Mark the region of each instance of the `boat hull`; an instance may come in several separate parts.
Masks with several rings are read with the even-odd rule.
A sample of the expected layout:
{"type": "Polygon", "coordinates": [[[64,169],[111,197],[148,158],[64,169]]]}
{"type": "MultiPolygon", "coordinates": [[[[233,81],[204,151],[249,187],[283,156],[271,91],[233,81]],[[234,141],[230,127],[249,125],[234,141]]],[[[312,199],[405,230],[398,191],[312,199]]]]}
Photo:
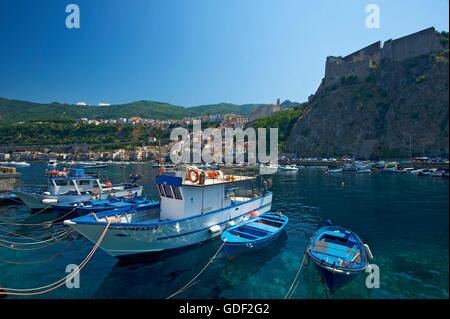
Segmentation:
{"type": "MultiPolygon", "coordinates": [[[[22,191],[15,191],[14,194],[28,206],[31,210],[43,209],[49,206],[49,203],[44,202],[47,200],[56,200],[55,204],[56,203],[63,203],[86,202],[93,199],[93,195],[49,195],[38,193],[33,193],[22,191]]],[[[139,187],[131,189],[120,191],[115,191],[114,196],[117,197],[138,197],[142,196],[143,187],[139,187]]],[[[101,194],[100,199],[107,199],[112,196],[112,192],[106,192],[101,194]]]]}
{"type": "MultiPolygon", "coordinates": [[[[237,224],[248,219],[253,211],[257,211],[263,213],[271,210],[272,196],[272,192],[263,196],[253,199],[245,203],[229,206],[217,211],[205,213],[191,218],[185,219],[168,221],[135,223],[130,224],[122,223],[112,223],[109,228],[100,246],[105,251],[115,257],[119,257],[147,253],[152,253],[175,249],[189,246],[219,237],[223,231],[230,227],[230,222],[237,224]],[[210,228],[216,225],[220,225],[220,231],[214,232],[210,232],[210,228]]],[[[95,243],[105,228],[105,223],[87,222],[78,222],[76,220],[64,222],[91,241],[95,243]]]]}
{"type": "Polygon", "coordinates": [[[321,265],[314,261],[315,266],[318,270],[321,277],[324,282],[330,290],[331,293],[334,293],[338,289],[342,288],[357,277],[360,273],[365,271],[351,272],[336,272],[325,267],[321,265]]]}
{"type": "Polygon", "coordinates": [[[226,243],[224,247],[224,251],[228,258],[232,258],[242,253],[247,252],[252,252],[266,247],[276,240],[280,236],[283,231],[280,231],[275,233],[271,236],[267,238],[249,243],[226,243]]]}

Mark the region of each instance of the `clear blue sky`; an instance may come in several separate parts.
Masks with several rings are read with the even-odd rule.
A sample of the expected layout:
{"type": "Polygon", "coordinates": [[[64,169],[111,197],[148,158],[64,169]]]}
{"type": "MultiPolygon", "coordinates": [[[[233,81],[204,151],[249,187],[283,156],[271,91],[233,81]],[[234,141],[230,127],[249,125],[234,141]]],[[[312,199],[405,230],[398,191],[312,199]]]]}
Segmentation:
{"type": "Polygon", "coordinates": [[[315,92],[323,76],[326,55],[345,55],[376,41],[403,36],[431,26],[448,31],[449,0],[388,0],[384,1],[338,0],[305,1],[301,0],[117,0],[0,0],[0,96],[42,102],[61,102],[74,103],[82,101],[92,104],[101,102],[120,103],[143,99],[163,101],[184,106],[223,102],[242,103],[272,102],[278,97],[295,101],[305,101],[309,95],[315,92]],[[81,29],[71,31],[65,27],[65,6],[71,3],[79,4],[81,12],[81,29]],[[381,10],[381,29],[366,29],[366,5],[371,3],[377,3],[381,10]]]}

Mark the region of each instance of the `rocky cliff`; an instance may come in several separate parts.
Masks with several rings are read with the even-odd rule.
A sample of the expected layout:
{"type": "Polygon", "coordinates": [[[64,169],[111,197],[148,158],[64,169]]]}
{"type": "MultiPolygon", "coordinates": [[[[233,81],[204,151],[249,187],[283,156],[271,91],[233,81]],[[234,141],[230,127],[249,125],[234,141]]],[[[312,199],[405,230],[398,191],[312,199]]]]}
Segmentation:
{"type": "Polygon", "coordinates": [[[369,71],[362,77],[351,73],[328,85],[325,77],[318,90],[309,100],[309,112],[299,119],[293,128],[287,142],[286,151],[296,153],[302,156],[333,156],[350,155],[360,158],[386,158],[409,157],[410,147],[413,156],[424,154],[431,156],[448,155],[449,143],[449,85],[448,34],[437,34],[442,46],[441,50],[428,53],[398,61],[383,59],[376,63],[371,62],[369,71]]]}

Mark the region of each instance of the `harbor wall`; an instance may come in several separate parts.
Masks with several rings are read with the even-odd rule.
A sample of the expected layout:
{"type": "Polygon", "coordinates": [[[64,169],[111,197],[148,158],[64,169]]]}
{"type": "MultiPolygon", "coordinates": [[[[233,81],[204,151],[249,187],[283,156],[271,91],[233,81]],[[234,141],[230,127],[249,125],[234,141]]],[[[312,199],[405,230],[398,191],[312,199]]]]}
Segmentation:
{"type": "Polygon", "coordinates": [[[21,174],[16,172],[15,168],[5,167],[0,167],[0,192],[5,192],[10,191],[14,188],[18,186],[18,183],[21,176],[21,174]]]}

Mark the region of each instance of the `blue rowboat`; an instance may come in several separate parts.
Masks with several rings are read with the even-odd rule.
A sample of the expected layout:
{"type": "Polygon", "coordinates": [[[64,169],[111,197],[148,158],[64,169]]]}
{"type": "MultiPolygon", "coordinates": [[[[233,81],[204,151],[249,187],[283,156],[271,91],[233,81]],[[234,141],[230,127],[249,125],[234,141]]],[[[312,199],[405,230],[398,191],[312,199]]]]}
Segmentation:
{"type": "Polygon", "coordinates": [[[221,239],[225,242],[224,251],[228,257],[232,257],[244,252],[249,252],[263,248],[278,238],[284,228],[288,222],[288,217],[280,213],[268,212],[248,220],[230,228],[221,235],[221,239]]]}
{"type": "Polygon", "coordinates": [[[343,227],[331,225],[329,220],[326,226],[320,228],[313,236],[310,241],[307,251],[308,255],[317,267],[322,278],[332,293],[337,289],[342,287],[352,280],[359,274],[364,272],[369,265],[368,258],[372,258],[372,254],[369,247],[353,232],[343,227]]]}

